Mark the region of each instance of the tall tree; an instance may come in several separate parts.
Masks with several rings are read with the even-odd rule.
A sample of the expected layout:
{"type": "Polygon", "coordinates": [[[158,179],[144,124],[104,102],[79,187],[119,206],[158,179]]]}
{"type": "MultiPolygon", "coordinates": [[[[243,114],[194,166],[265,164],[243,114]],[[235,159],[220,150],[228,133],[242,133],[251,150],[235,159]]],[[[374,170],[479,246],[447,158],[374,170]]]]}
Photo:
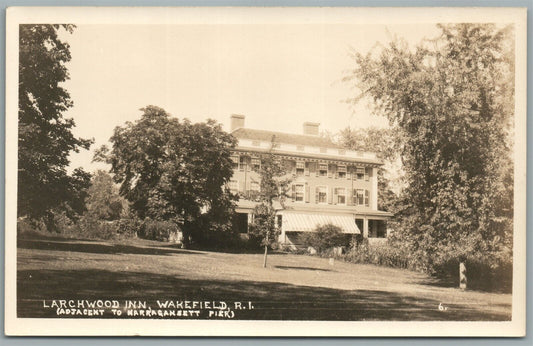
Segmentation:
{"type": "Polygon", "coordinates": [[[185,240],[190,236],[194,237],[199,219],[209,218],[211,226],[228,222],[229,214],[233,207],[233,197],[225,187],[233,173],[230,149],[236,145],[235,138],[222,130],[221,125],[212,120],[194,124],[187,120],[181,121],[172,117],[163,109],[155,106],[148,106],[142,109],[143,113],[142,118],[133,123],[128,122],[122,127],[117,127],[110,140],[114,146],[108,154],[105,148],[97,153],[96,158],[104,158],[112,166],[111,171],[116,182],[120,184],[120,194],[130,202],[132,210],[142,219],[171,220],[184,219],[183,229],[185,240]]]}
{"type": "Polygon", "coordinates": [[[261,159],[261,166],[257,169],[260,179],[260,190],[258,195],[259,203],[253,210],[253,220],[250,226],[250,232],[254,237],[259,238],[264,249],[264,254],[263,267],[266,267],[268,251],[269,246],[276,242],[280,230],[277,228],[276,217],[277,211],[274,204],[276,201],[283,209],[292,179],[289,175],[282,158],[276,155],[273,151],[275,140],[273,136],[271,147],[268,153],[264,154],[261,159]]]}
{"type": "Polygon", "coordinates": [[[413,253],[424,268],[431,270],[438,264],[453,258],[479,257],[494,258],[510,250],[512,239],[513,182],[511,157],[512,145],[510,138],[514,108],[514,77],[512,28],[501,29],[491,24],[458,24],[454,25],[439,25],[442,34],[434,40],[423,42],[414,51],[404,43],[396,41],[376,52],[372,52],[365,56],[358,54],[354,56],[357,66],[347,79],[353,81],[362,93],[357,98],[365,95],[375,101],[375,111],[386,116],[403,137],[402,157],[407,179],[406,198],[411,204],[405,219],[405,235],[409,238],[413,253]]]}
{"type": "MultiPolygon", "coordinates": [[[[80,193],[78,189],[88,184],[88,174],[79,169],[69,176],[66,169],[69,163],[68,155],[72,152],[77,152],[81,149],[88,149],[92,141],[75,137],[71,131],[75,125],[73,119],[64,117],[63,113],[73,105],[70,95],[60,84],[70,78],[65,64],[71,59],[68,43],[59,40],[58,31],[62,29],[70,33],[74,30],[74,25],[40,25],[19,25],[19,60],[18,167],[18,216],[33,219],[51,219],[51,210],[61,207],[66,203],[79,204],[80,193]]],[[[79,205],[71,209],[77,209],[79,205]]]]}

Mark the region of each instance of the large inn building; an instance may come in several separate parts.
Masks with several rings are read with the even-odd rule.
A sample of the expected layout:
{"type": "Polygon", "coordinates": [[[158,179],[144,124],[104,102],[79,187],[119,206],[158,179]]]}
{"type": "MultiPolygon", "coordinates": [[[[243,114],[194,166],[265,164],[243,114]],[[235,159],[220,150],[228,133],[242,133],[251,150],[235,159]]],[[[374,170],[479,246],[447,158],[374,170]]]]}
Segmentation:
{"type": "Polygon", "coordinates": [[[346,150],[336,145],[329,140],[319,136],[319,124],[307,122],[303,124],[303,135],[246,128],[244,115],[231,115],[231,132],[239,141],[233,153],[234,173],[230,183],[230,189],[241,196],[236,209],[237,213],[235,225],[240,233],[246,233],[256,203],[253,197],[259,190],[259,175],[253,170],[261,165],[260,155],[270,150],[274,143],[273,152],[284,159],[293,176],[290,196],[287,200],[283,209],[279,204],[277,223],[281,228],[280,243],[287,245],[299,245],[299,235],[303,232],[313,232],[317,226],[329,223],[339,226],[347,236],[361,234],[366,238],[385,238],[387,234],[386,221],[392,214],[377,209],[378,190],[377,169],[382,163],[374,153],[346,150]]]}

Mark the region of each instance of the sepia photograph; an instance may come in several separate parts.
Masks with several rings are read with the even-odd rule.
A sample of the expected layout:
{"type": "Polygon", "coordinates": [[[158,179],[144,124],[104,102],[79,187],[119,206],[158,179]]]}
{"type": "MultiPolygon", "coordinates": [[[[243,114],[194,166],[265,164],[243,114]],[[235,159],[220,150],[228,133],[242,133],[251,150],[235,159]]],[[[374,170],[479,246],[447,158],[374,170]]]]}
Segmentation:
{"type": "Polygon", "coordinates": [[[526,8],[244,8],[234,7],[118,8],[14,7],[7,9],[6,50],[6,216],[5,334],[12,335],[307,336],[525,336],[526,192],[526,8]]]}

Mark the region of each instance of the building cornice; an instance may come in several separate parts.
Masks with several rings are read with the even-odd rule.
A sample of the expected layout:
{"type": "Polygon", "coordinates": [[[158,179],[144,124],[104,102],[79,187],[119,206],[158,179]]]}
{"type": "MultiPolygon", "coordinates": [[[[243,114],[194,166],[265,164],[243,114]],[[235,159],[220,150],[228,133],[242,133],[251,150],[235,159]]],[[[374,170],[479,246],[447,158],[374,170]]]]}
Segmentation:
{"type": "MultiPolygon", "coordinates": [[[[357,166],[376,167],[383,165],[382,161],[378,159],[366,158],[359,158],[345,157],[333,155],[303,152],[283,151],[285,150],[272,149],[272,151],[275,155],[292,160],[304,160],[308,161],[328,163],[352,166],[359,165],[357,166]]],[[[255,155],[259,156],[270,151],[270,149],[255,148],[238,146],[232,151],[247,154],[253,156],[255,155]]]]}

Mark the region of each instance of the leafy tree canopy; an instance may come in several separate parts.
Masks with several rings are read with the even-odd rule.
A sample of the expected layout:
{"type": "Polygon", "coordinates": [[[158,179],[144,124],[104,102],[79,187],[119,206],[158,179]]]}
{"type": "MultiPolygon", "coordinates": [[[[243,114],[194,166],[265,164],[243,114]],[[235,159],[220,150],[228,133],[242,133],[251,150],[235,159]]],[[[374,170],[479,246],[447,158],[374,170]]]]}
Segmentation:
{"type": "Polygon", "coordinates": [[[104,158],[112,166],[111,171],[116,182],[120,184],[120,194],[130,202],[132,210],[142,219],[148,217],[155,220],[171,220],[184,219],[184,233],[194,233],[194,224],[202,217],[208,216],[212,224],[228,223],[229,213],[233,207],[233,197],[225,186],[233,174],[230,150],[236,145],[236,139],[222,130],[221,125],[212,120],[194,124],[186,119],[182,121],[172,117],[163,109],[155,106],[148,106],[142,109],[143,115],[135,123],[127,122],[124,126],[116,128],[110,140],[113,145],[112,151],[102,147],[95,155],[96,160],[104,158]]]}
{"type": "Polygon", "coordinates": [[[118,220],[125,208],[126,202],[120,195],[111,175],[104,171],[98,170],[92,178],[90,186],[87,191],[86,207],[89,214],[99,220],[118,220]]]}
{"type": "Polygon", "coordinates": [[[398,40],[367,55],[355,54],[356,67],[346,79],[354,82],[361,94],[354,98],[369,97],[374,100],[375,112],[386,116],[403,138],[401,154],[408,184],[404,196],[411,206],[405,214],[405,234],[411,241],[413,253],[429,268],[435,263],[451,257],[464,257],[507,252],[511,248],[513,187],[510,132],[514,108],[514,51],[511,28],[502,29],[490,24],[457,24],[453,25],[439,25],[442,34],[434,40],[422,42],[415,50],[398,40]]]}
{"type": "Polygon", "coordinates": [[[75,124],[72,119],[63,117],[63,113],[73,105],[69,94],[60,84],[69,78],[68,71],[65,65],[71,58],[68,44],[59,39],[58,31],[62,29],[72,33],[74,25],[19,25],[19,109],[18,118],[19,122],[18,153],[18,216],[26,216],[31,219],[50,218],[50,210],[70,204],[70,211],[84,209],[80,205],[83,193],[78,189],[88,185],[88,174],[77,168],[72,175],[68,175],[66,169],[69,163],[68,155],[73,151],[77,152],[81,149],[88,149],[92,141],[75,137],[71,132],[75,124]]]}

